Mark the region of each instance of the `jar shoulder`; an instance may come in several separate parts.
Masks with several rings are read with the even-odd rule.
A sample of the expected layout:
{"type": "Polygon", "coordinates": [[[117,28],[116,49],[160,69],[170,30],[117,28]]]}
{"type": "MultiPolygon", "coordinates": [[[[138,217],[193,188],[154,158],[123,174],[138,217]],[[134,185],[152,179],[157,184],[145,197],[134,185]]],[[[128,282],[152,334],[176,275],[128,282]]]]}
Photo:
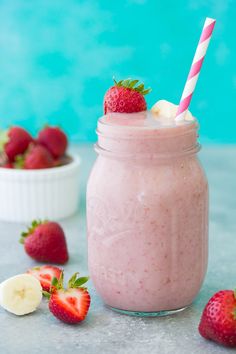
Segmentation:
{"type": "Polygon", "coordinates": [[[130,189],[138,189],[143,188],[152,192],[164,185],[166,189],[179,188],[183,188],[190,185],[192,186],[206,188],[208,184],[206,175],[201,163],[197,156],[193,156],[172,161],[165,161],[155,162],[151,161],[143,163],[135,161],[114,160],[105,158],[99,156],[94,165],[91,172],[88,183],[88,188],[102,188],[115,190],[113,188],[123,188],[126,186],[130,189]]]}

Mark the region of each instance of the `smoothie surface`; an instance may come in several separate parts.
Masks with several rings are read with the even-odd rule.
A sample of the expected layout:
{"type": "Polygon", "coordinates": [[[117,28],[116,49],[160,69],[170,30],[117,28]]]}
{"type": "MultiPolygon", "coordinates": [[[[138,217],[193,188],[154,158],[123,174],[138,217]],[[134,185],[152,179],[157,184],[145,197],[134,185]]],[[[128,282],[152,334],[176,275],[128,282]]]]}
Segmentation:
{"type": "Polygon", "coordinates": [[[119,129],[120,128],[129,129],[129,128],[133,129],[142,130],[153,130],[167,128],[173,128],[183,126],[196,124],[196,119],[186,120],[180,122],[176,122],[174,117],[169,117],[157,114],[150,111],[142,111],[144,112],[132,113],[109,113],[100,118],[99,123],[102,125],[114,126],[119,129]]]}

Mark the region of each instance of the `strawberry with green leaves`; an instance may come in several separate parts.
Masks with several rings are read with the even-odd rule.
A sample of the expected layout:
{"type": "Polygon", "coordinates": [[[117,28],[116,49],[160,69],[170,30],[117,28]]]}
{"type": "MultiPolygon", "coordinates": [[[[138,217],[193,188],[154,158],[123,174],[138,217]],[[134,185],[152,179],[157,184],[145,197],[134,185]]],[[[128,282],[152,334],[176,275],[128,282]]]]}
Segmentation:
{"type": "Polygon", "coordinates": [[[19,155],[24,154],[30,144],[34,142],[34,140],[31,136],[26,130],[22,128],[17,126],[12,126],[9,130],[0,132],[0,152],[4,152],[11,163],[12,162],[14,161],[16,156],[19,155]]]}
{"type": "Polygon", "coordinates": [[[55,317],[64,322],[70,324],[75,324],[80,322],[84,320],[87,315],[90,305],[91,300],[90,295],[86,287],[82,286],[88,281],[88,277],[78,277],[79,273],[75,273],[69,280],[67,289],[64,289],[63,284],[63,272],[59,279],[53,278],[51,287],[50,292],[42,292],[49,300],[48,306],[50,311],[55,317]]]}
{"type": "Polygon", "coordinates": [[[21,237],[20,242],[24,244],[24,248],[26,252],[29,256],[37,261],[42,262],[46,262],[60,264],[64,264],[68,261],[69,257],[67,247],[66,238],[64,232],[62,228],[58,223],[50,221],[42,221],[33,221],[26,232],[23,232],[21,237]]]}
{"type": "Polygon", "coordinates": [[[43,169],[50,168],[55,166],[55,163],[53,158],[49,151],[43,146],[39,145],[30,144],[29,148],[26,151],[23,155],[17,155],[16,157],[16,161],[14,164],[15,168],[28,170],[43,169]]]}
{"type": "Polygon", "coordinates": [[[144,96],[150,92],[151,88],[145,89],[144,84],[139,82],[139,80],[125,79],[127,80],[121,80],[117,83],[114,79],[114,85],[106,93],[104,99],[104,114],[115,112],[124,113],[130,113],[144,111],[148,108],[147,107],[146,102],[144,96]]]}

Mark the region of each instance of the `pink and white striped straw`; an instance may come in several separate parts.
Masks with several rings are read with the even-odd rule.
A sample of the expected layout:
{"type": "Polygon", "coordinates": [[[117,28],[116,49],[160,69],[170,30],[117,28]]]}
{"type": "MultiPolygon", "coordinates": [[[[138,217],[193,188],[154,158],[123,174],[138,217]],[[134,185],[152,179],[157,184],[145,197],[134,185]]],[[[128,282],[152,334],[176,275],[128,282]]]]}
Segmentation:
{"type": "Polygon", "coordinates": [[[187,112],[198,78],[205,55],[210,41],[215,24],[216,20],[210,18],[206,18],[204,25],[199,42],[197,47],[186,83],[184,88],[175,119],[177,121],[183,121],[187,112]]]}

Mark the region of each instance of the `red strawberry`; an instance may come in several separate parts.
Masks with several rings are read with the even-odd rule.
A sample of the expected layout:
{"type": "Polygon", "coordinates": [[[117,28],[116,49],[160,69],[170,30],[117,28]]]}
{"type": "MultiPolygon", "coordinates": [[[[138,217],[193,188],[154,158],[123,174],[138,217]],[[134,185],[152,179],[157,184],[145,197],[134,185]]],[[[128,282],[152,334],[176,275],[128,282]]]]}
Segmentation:
{"type": "Polygon", "coordinates": [[[24,244],[24,247],[27,254],[34,259],[40,262],[48,262],[52,263],[63,264],[67,262],[69,258],[66,241],[65,235],[62,228],[58,223],[49,221],[33,221],[31,226],[28,228],[27,232],[23,232],[21,237],[20,242],[24,244]]]}
{"type": "Polygon", "coordinates": [[[9,161],[7,162],[1,166],[0,167],[6,168],[9,169],[13,169],[14,167],[14,165],[10,162],[9,161]]]}
{"type": "Polygon", "coordinates": [[[67,147],[68,143],[66,134],[59,128],[57,127],[50,127],[48,126],[39,132],[38,141],[38,143],[46,147],[50,152],[54,158],[57,158],[65,154],[67,147]]]}
{"type": "Polygon", "coordinates": [[[31,143],[34,141],[30,134],[24,129],[20,127],[16,126],[15,126],[11,128],[6,132],[5,133],[5,139],[6,140],[2,141],[3,149],[9,160],[9,161],[13,162],[16,156],[25,152],[29,145],[31,143]]]}
{"type": "Polygon", "coordinates": [[[55,266],[50,265],[46,265],[44,266],[31,268],[26,272],[37,278],[40,282],[43,290],[49,292],[51,288],[51,285],[53,278],[57,278],[59,280],[63,271],[59,268],[55,266]]]}
{"type": "Polygon", "coordinates": [[[49,309],[54,316],[65,323],[74,324],[78,323],[84,320],[88,312],[90,305],[91,300],[89,293],[86,288],[81,286],[88,281],[88,277],[77,278],[78,273],[75,273],[69,281],[66,291],[63,287],[63,273],[59,281],[55,278],[53,279],[52,284],[53,289],[51,294],[43,293],[49,297],[49,309]]]}
{"type": "Polygon", "coordinates": [[[201,320],[199,326],[199,332],[204,338],[212,340],[229,347],[236,347],[236,293],[231,290],[222,290],[213,295],[208,302],[203,312],[201,320]]]}
{"type": "Polygon", "coordinates": [[[16,168],[31,169],[42,169],[54,167],[54,160],[49,151],[44,147],[40,145],[31,145],[25,154],[26,155],[18,155],[16,158],[16,162],[15,164],[16,168]]]}
{"type": "Polygon", "coordinates": [[[148,94],[152,89],[145,89],[144,84],[140,84],[138,80],[126,79],[128,80],[122,80],[117,83],[114,79],[115,85],[110,88],[106,93],[104,99],[104,114],[111,112],[130,113],[143,111],[147,109],[146,101],[145,100],[144,95],[148,94]]]}

